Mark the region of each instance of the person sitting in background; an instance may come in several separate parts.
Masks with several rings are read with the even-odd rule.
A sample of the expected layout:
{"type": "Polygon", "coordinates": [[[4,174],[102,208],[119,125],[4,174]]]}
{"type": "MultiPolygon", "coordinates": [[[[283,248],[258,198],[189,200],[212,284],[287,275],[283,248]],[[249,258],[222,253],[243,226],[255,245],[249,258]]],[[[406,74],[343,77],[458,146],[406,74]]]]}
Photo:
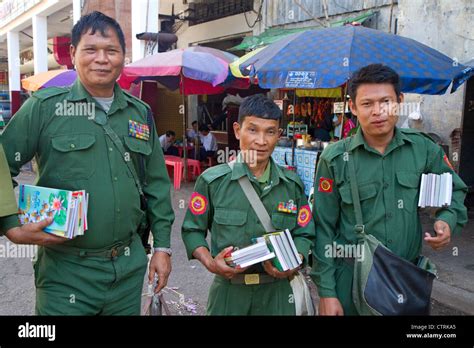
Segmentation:
{"type": "Polygon", "coordinates": [[[192,129],[187,130],[187,133],[186,133],[188,140],[193,141],[199,136],[198,126],[198,122],[197,121],[193,121],[192,124],[192,129]]]}
{"type": "Polygon", "coordinates": [[[313,137],[322,141],[330,141],[331,137],[330,136],[330,132],[333,128],[333,118],[331,113],[326,113],[317,118],[315,123],[313,137]]]}
{"type": "Polygon", "coordinates": [[[209,127],[203,125],[200,129],[200,138],[202,145],[200,149],[200,159],[201,161],[205,161],[208,157],[214,157],[218,148],[217,145],[217,141],[215,137],[212,133],[210,133],[209,127]]]}
{"type": "Polygon", "coordinates": [[[176,135],[174,131],[170,130],[169,129],[166,133],[160,136],[159,139],[161,146],[165,155],[169,155],[178,156],[179,154],[178,148],[174,145],[176,139],[176,135]]]}
{"type": "Polygon", "coordinates": [[[352,129],[356,127],[354,123],[350,118],[345,115],[344,116],[340,115],[334,115],[333,119],[334,133],[334,138],[337,139],[346,138],[349,134],[352,129]]]}

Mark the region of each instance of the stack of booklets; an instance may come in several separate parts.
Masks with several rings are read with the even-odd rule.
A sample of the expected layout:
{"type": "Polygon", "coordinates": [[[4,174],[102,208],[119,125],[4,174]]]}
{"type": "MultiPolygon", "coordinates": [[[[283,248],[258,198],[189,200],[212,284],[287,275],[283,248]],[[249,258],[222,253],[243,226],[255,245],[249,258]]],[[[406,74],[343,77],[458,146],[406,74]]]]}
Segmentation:
{"type": "Polygon", "coordinates": [[[283,272],[289,270],[294,269],[298,267],[302,264],[302,261],[297,250],[290,232],[287,228],[287,230],[267,234],[262,237],[266,242],[269,247],[270,251],[274,252],[276,256],[272,261],[274,265],[279,271],[283,272]]]}
{"type": "Polygon", "coordinates": [[[266,234],[253,240],[254,244],[249,246],[232,252],[225,256],[225,260],[230,266],[243,268],[271,259],[273,264],[278,270],[282,272],[299,267],[302,263],[290,232],[289,230],[285,230],[266,234]]]}
{"type": "Polygon", "coordinates": [[[443,207],[451,205],[452,193],[452,175],[449,173],[439,174],[441,175],[435,174],[430,173],[428,174],[422,174],[421,184],[419,198],[418,206],[422,208],[429,207],[443,207]]]}
{"type": "Polygon", "coordinates": [[[261,240],[247,247],[233,251],[227,254],[225,258],[226,263],[233,267],[238,267],[243,268],[271,259],[275,257],[274,253],[270,251],[265,240],[261,240]]]}
{"type": "Polygon", "coordinates": [[[53,218],[52,224],[46,227],[44,231],[65,238],[71,239],[84,234],[88,227],[87,221],[88,195],[84,190],[78,191],[71,191],[28,185],[20,185],[19,190],[19,216],[21,224],[33,223],[41,221],[49,217],[53,218]]]}

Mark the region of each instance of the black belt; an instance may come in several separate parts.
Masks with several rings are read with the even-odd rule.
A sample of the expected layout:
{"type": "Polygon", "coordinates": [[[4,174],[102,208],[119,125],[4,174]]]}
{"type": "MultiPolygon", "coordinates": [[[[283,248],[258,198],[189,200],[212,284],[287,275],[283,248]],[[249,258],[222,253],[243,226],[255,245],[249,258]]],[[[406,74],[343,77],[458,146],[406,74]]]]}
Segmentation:
{"type": "Polygon", "coordinates": [[[231,284],[255,285],[271,283],[275,282],[281,279],[275,278],[265,273],[251,273],[249,274],[238,274],[229,280],[231,284]]]}
{"type": "Polygon", "coordinates": [[[125,242],[119,242],[108,248],[103,250],[90,250],[77,248],[73,247],[69,247],[58,245],[49,245],[45,247],[58,252],[64,253],[81,257],[99,257],[109,259],[114,259],[124,254],[126,249],[129,247],[133,240],[131,239],[125,242]]]}

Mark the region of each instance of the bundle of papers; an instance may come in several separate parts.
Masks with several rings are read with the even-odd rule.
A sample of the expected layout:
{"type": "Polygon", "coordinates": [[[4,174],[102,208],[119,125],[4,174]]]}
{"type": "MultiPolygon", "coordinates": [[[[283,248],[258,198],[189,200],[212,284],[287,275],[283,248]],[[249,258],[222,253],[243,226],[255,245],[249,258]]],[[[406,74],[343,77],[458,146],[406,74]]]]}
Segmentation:
{"type": "Polygon", "coordinates": [[[226,255],[225,259],[226,263],[233,267],[238,267],[243,268],[271,259],[275,257],[274,253],[270,251],[265,240],[261,240],[256,242],[256,243],[244,248],[236,250],[226,255]]]}
{"type": "Polygon", "coordinates": [[[418,206],[422,208],[429,207],[442,207],[451,205],[452,193],[452,175],[449,173],[445,173],[440,175],[436,174],[428,173],[430,174],[422,174],[418,206]]]}
{"type": "Polygon", "coordinates": [[[19,190],[19,216],[21,224],[33,223],[41,221],[49,217],[53,218],[52,224],[45,228],[44,231],[65,238],[71,239],[84,234],[88,227],[87,222],[88,195],[84,190],[78,191],[72,191],[55,189],[29,185],[20,185],[19,190]]]}
{"type": "Polygon", "coordinates": [[[297,250],[290,232],[287,228],[285,231],[276,232],[267,234],[262,237],[267,243],[269,247],[270,251],[274,252],[276,256],[272,261],[274,265],[278,270],[282,272],[299,267],[302,263],[302,261],[297,250]]]}

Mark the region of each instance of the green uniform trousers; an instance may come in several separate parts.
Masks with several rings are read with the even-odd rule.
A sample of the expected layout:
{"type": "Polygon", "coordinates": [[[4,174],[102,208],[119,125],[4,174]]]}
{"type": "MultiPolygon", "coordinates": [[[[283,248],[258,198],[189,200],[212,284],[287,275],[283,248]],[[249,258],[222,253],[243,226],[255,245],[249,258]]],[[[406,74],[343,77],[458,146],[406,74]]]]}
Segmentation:
{"type": "Polygon", "coordinates": [[[216,276],[210,289],[207,308],[207,315],[295,315],[295,305],[293,299],[293,293],[289,281],[285,279],[278,280],[272,283],[256,285],[233,284],[228,280],[220,276],[216,276]]]}
{"type": "Polygon", "coordinates": [[[36,293],[36,315],[140,315],[141,296],[147,262],[147,257],[138,235],[134,235],[132,242],[124,254],[113,259],[102,257],[85,257],[56,251],[46,247],[40,247],[38,251],[38,258],[34,265],[36,293]]]}
{"type": "Polygon", "coordinates": [[[343,260],[338,260],[339,264],[335,271],[336,287],[337,296],[342,306],[344,311],[344,315],[359,315],[353,303],[352,290],[352,284],[353,278],[354,266],[343,260]]]}

